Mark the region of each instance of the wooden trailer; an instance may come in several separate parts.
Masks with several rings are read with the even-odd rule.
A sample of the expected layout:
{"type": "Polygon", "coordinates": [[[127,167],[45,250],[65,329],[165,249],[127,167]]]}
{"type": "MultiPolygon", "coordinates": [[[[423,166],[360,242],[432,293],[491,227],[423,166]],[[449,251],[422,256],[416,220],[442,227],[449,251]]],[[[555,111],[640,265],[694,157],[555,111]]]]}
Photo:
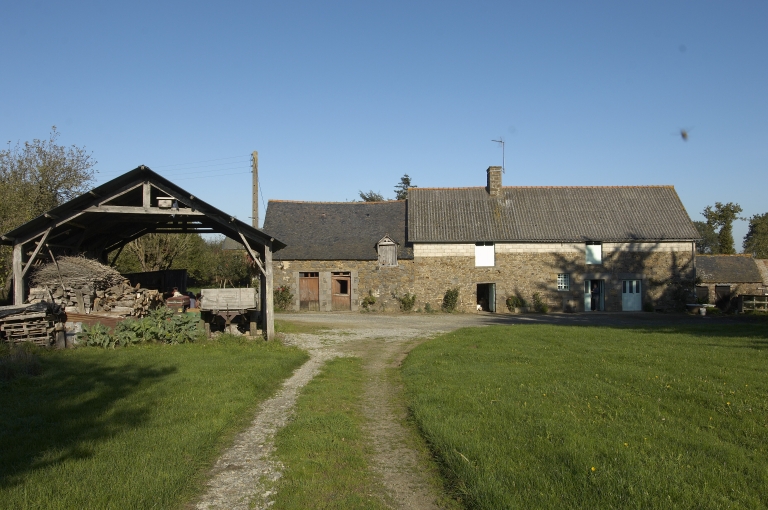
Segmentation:
{"type": "Polygon", "coordinates": [[[250,335],[255,337],[258,333],[257,320],[260,310],[258,297],[255,288],[231,288],[229,289],[202,289],[199,307],[206,334],[210,337],[212,331],[218,330],[235,333],[234,329],[248,331],[250,335]]]}

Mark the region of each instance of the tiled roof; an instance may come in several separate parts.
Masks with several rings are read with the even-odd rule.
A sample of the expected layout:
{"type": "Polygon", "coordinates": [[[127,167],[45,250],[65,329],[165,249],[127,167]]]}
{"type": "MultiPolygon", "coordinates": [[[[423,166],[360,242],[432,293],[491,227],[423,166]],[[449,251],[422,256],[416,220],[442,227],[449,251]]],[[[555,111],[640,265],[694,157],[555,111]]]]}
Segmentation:
{"type": "Polygon", "coordinates": [[[494,241],[547,242],[661,240],[694,240],[700,237],[672,186],[628,186],[624,187],[503,187],[499,197],[491,197],[485,188],[412,188],[408,190],[409,242],[461,242],[494,241]]]}
{"type": "Polygon", "coordinates": [[[700,277],[703,283],[754,283],[763,281],[762,275],[758,268],[755,260],[751,256],[743,255],[696,255],[696,271],[697,277],[700,277]]]}
{"type": "Polygon", "coordinates": [[[275,255],[275,260],[374,260],[378,258],[376,243],[388,234],[398,245],[398,259],[413,259],[412,247],[406,245],[406,201],[366,202],[298,202],[269,200],[263,228],[288,245],[275,255]]]}

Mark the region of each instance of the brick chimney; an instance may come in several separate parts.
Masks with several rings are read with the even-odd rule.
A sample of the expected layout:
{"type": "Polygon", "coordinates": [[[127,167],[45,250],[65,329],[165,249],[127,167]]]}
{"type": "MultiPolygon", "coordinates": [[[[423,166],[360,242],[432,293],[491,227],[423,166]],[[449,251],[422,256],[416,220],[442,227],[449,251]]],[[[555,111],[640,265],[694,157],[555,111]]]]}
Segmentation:
{"type": "Polygon", "coordinates": [[[487,190],[490,196],[500,196],[502,187],[502,167],[498,166],[492,166],[487,169],[487,190]]]}

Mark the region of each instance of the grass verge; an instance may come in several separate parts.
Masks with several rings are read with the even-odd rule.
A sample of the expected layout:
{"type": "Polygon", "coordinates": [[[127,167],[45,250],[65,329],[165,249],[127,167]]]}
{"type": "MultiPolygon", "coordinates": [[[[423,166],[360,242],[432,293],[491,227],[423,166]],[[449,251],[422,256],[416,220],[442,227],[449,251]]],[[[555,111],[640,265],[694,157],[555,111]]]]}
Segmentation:
{"type": "Polygon", "coordinates": [[[702,327],[627,329],[601,327],[515,326],[466,329],[439,337],[414,349],[404,363],[403,374],[412,411],[421,430],[432,447],[455,494],[470,508],[721,508],[725,507],[762,508],[768,505],[768,387],[768,333],[762,323],[702,327]]]}
{"type": "Polygon", "coordinates": [[[121,508],[178,508],[194,496],[213,461],[235,432],[247,424],[259,402],[271,395],[291,372],[308,358],[304,352],[275,343],[254,342],[223,335],[216,341],[179,345],[148,344],[113,350],[87,348],[40,353],[41,376],[18,378],[0,385],[0,508],[92,509],[121,508]]]}
{"type": "Polygon", "coordinates": [[[381,509],[388,508],[379,498],[383,492],[368,468],[370,447],[362,429],[365,419],[360,406],[363,393],[364,372],[360,358],[338,358],[328,362],[321,372],[305,387],[297,402],[294,420],[276,434],[276,457],[287,466],[278,484],[274,508],[285,509],[381,509]]]}

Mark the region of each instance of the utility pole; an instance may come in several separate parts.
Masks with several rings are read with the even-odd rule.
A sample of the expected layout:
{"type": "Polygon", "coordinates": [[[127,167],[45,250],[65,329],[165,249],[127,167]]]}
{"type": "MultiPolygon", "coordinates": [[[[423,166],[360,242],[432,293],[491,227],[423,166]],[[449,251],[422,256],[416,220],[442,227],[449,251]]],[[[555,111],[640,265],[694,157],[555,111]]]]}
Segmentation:
{"type": "Polygon", "coordinates": [[[502,137],[498,137],[500,138],[497,140],[492,140],[492,142],[500,143],[502,148],[503,161],[502,162],[502,173],[505,173],[505,143],[502,137]]]}
{"type": "Polygon", "coordinates": [[[258,151],[252,151],[252,156],[252,224],[253,228],[259,228],[258,192],[259,194],[258,183],[258,151]]]}

